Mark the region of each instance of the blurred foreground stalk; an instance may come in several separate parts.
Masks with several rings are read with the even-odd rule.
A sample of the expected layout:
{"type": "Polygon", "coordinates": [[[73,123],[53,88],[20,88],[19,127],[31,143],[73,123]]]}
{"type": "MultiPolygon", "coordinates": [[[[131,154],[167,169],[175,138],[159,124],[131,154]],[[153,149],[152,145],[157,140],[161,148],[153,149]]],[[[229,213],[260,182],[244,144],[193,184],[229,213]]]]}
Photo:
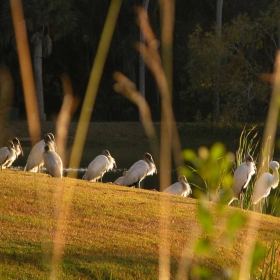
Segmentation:
{"type": "Polygon", "coordinates": [[[28,42],[27,34],[21,0],[10,0],[11,9],[14,27],[15,34],[18,53],[24,94],[26,110],[29,131],[31,139],[32,146],[41,139],[41,131],[39,117],[35,85],[30,54],[28,42]]]}
{"type": "MultiPolygon", "coordinates": [[[[272,158],[275,143],[275,139],[278,123],[279,110],[280,98],[280,52],[278,51],[275,61],[275,65],[273,77],[273,89],[269,109],[267,119],[265,125],[264,133],[261,146],[261,152],[260,157],[258,163],[258,176],[259,176],[268,170],[268,165],[272,158]]],[[[254,250],[257,238],[257,233],[259,226],[259,216],[252,215],[248,226],[248,231],[247,242],[245,242],[247,248],[244,248],[244,252],[241,265],[240,270],[239,280],[250,279],[250,274],[253,258],[254,250]]],[[[263,206],[260,204],[260,209],[263,206]]]]}
{"type": "MultiPolygon", "coordinates": [[[[88,85],[86,92],[80,117],[74,141],[73,149],[71,154],[69,167],[72,168],[78,167],[80,163],[83,149],[84,148],[85,140],[91,117],[93,108],[97,93],[101,77],[110,45],[113,34],[122,2],[122,0],[113,0],[110,5],[104,28],[102,33],[97,52],[93,67],[91,73],[88,85]]],[[[73,171],[68,172],[68,177],[75,177],[76,173],[73,171]]]]}

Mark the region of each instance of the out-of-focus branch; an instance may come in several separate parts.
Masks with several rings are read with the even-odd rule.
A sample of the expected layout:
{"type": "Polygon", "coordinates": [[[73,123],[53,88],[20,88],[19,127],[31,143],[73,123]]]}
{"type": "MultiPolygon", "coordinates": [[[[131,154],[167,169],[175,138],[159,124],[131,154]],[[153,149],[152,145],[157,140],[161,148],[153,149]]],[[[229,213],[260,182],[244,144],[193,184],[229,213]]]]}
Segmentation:
{"type": "MultiPolygon", "coordinates": [[[[72,151],[70,159],[70,167],[78,167],[80,164],[83,149],[89,124],[92,114],[93,107],[96,97],[98,88],[108,52],[120,9],[121,8],[122,0],[113,0],[110,5],[106,20],[99,44],[96,56],[90,77],[84,100],[80,117],[75,137],[72,151]]],[[[75,177],[77,173],[71,171],[67,173],[69,177],[75,177]]]]}
{"type": "Polygon", "coordinates": [[[56,130],[56,141],[58,154],[59,154],[62,160],[64,166],[67,166],[68,164],[66,161],[66,151],[68,134],[70,121],[72,116],[77,108],[78,104],[78,100],[73,95],[72,86],[71,81],[68,75],[64,74],[61,77],[62,84],[64,92],[64,96],[62,106],[59,114],[57,119],[56,130]]]}
{"type": "Polygon", "coordinates": [[[142,123],[149,140],[153,155],[156,162],[158,161],[158,143],[155,130],[152,119],[150,109],[146,101],[137,89],[134,83],[120,72],[115,72],[113,77],[117,83],[113,85],[115,91],[122,94],[132,102],[138,106],[140,114],[142,119],[142,123]]]}
{"type": "MultiPolygon", "coordinates": [[[[262,140],[261,149],[261,153],[258,162],[258,174],[259,176],[268,170],[268,165],[272,158],[278,122],[279,115],[280,95],[280,53],[279,50],[276,56],[275,63],[273,78],[273,89],[269,109],[262,140]]],[[[254,250],[257,236],[257,232],[259,225],[260,221],[260,217],[252,215],[250,219],[248,228],[249,228],[248,236],[246,244],[246,249],[244,252],[241,263],[239,279],[247,279],[250,275],[250,271],[252,263],[254,250]]],[[[259,212],[263,205],[259,202],[259,212]]]]}
{"type": "Polygon", "coordinates": [[[0,137],[0,147],[2,147],[8,140],[8,135],[8,131],[6,131],[6,121],[8,120],[10,113],[11,106],[13,101],[14,91],[14,86],[12,76],[9,70],[4,67],[0,67],[0,130],[3,136],[5,135],[5,137],[0,137]]]}
{"type": "Polygon", "coordinates": [[[142,31],[145,39],[147,43],[147,46],[143,44],[137,43],[136,48],[142,55],[145,62],[147,66],[151,71],[156,81],[160,91],[162,100],[162,111],[164,122],[168,122],[172,125],[167,126],[166,129],[168,133],[168,138],[172,146],[174,155],[174,159],[176,166],[182,166],[183,162],[181,152],[181,146],[178,133],[176,126],[175,119],[172,108],[171,95],[170,97],[169,87],[164,70],[162,66],[159,54],[157,49],[158,47],[158,41],[156,40],[152,30],[151,30],[146,11],[141,8],[137,8],[138,15],[138,21],[141,21],[140,27],[143,27],[142,31]]]}
{"type": "Polygon", "coordinates": [[[18,53],[22,79],[25,102],[28,124],[32,145],[41,139],[41,132],[37,102],[36,92],[33,73],[28,42],[26,29],[24,17],[21,0],[10,0],[11,9],[14,27],[17,46],[18,53]]]}
{"type": "MultiPolygon", "coordinates": [[[[78,167],[80,163],[81,158],[87,132],[99,84],[113,33],[122,2],[122,0],[112,0],[110,5],[105,24],[101,37],[96,56],[90,77],[78,125],[74,141],[74,143],[70,159],[70,167],[78,167]]],[[[50,279],[57,279],[58,268],[61,263],[61,261],[65,244],[65,233],[67,230],[69,216],[74,190],[73,186],[63,189],[62,197],[59,215],[57,222],[57,229],[55,233],[52,263],[52,267],[50,279]]],[[[69,177],[76,177],[76,174],[73,170],[67,173],[69,177]]],[[[67,104],[64,106],[69,106],[69,100],[64,102],[67,104]]],[[[69,114],[64,121],[68,119],[69,114]]]]}
{"type": "Polygon", "coordinates": [[[271,77],[273,78],[273,88],[268,113],[261,145],[261,152],[260,157],[258,161],[258,169],[260,174],[267,171],[270,160],[271,162],[275,142],[275,138],[277,129],[279,113],[280,97],[280,52],[278,52],[276,57],[274,73],[271,77]]]}
{"type": "Polygon", "coordinates": [[[137,22],[140,28],[142,33],[144,36],[145,41],[154,60],[155,60],[159,63],[161,63],[161,59],[158,50],[160,44],[153,32],[149,23],[148,15],[146,10],[141,7],[136,7],[137,18],[137,22]]]}
{"type": "Polygon", "coordinates": [[[175,5],[175,1],[173,0],[159,0],[159,5],[161,17],[161,29],[162,51],[162,59],[163,69],[165,73],[167,81],[169,88],[170,98],[172,94],[172,88],[173,80],[172,82],[173,72],[173,37],[174,25],[175,5]]]}
{"type": "MultiPolygon", "coordinates": [[[[172,55],[170,51],[172,49],[173,23],[171,23],[174,11],[174,1],[160,1],[162,25],[162,39],[163,44],[162,48],[163,52],[162,55],[164,63],[164,68],[161,62],[160,56],[158,52],[158,44],[149,22],[147,12],[142,8],[137,8],[138,22],[141,30],[144,36],[147,45],[140,43],[136,44],[136,48],[141,54],[147,66],[151,71],[158,85],[161,96],[161,135],[160,158],[160,190],[163,190],[171,184],[171,177],[169,172],[171,169],[171,146],[173,149],[174,159],[176,166],[182,166],[181,147],[177,130],[175,126],[175,119],[173,114],[171,94],[172,88],[172,55]],[[168,18],[167,22],[164,18],[168,18]]],[[[170,242],[169,238],[170,220],[170,203],[168,198],[162,198],[160,210],[161,216],[159,230],[161,237],[159,247],[159,279],[163,280],[170,279],[170,242]]]]}

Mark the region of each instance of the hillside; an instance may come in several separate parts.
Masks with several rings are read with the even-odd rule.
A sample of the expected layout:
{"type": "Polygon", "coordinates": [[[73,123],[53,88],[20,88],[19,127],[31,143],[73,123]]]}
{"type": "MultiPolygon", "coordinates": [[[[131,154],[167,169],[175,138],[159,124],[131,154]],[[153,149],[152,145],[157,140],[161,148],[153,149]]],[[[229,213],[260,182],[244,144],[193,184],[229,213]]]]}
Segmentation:
{"type": "MultiPolygon", "coordinates": [[[[44,174],[35,174],[18,171],[3,170],[0,175],[0,279],[154,279],[158,279],[159,259],[159,249],[168,249],[168,242],[170,242],[171,279],[235,279],[244,265],[250,264],[250,258],[246,257],[250,252],[250,245],[258,240],[262,246],[269,248],[274,240],[280,237],[280,219],[273,217],[239,210],[232,207],[219,208],[215,203],[200,204],[194,199],[171,196],[157,192],[118,186],[111,184],[92,183],[70,178],[56,179],[44,174]],[[61,257],[62,265],[57,267],[61,257]],[[179,273],[181,277],[176,277],[179,273]]],[[[260,273],[262,261],[255,273],[260,273]]]]}

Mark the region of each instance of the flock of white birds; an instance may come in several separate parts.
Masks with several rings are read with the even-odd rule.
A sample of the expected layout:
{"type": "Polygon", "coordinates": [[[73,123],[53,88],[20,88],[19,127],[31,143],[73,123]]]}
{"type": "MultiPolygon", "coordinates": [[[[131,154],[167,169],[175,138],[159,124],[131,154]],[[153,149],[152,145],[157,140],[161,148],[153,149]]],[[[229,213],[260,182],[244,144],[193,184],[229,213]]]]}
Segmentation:
{"type": "MultiPolygon", "coordinates": [[[[256,167],[253,158],[249,155],[248,155],[245,162],[239,165],[236,169],[234,173],[233,180],[233,184],[230,190],[230,198],[228,202],[228,206],[235,200],[239,200],[242,208],[243,208],[243,200],[244,194],[249,183],[252,177],[256,171],[256,167]]],[[[275,189],[279,183],[279,175],[278,171],[279,167],[279,163],[276,161],[271,161],[269,165],[270,168],[273,172],[273,174],[266,172],[264,173],[256,180],[252,196],[252,202],[254,206],[263,198],[267,197],[270,193],[271,189],[275,189]]],[[[220,202],[222,197],[226,191],[223,189],[214,201],[216,202],[220,202]]]]}
{"type": "MultiPolygon", "coordinates": [[[[63,174],[63,164],[61,158],[56,152],[55,136],[51,133],[47,133],[42,140],[33,146],[28,157],[24,170],[32,172],[39,172],[43,165],[52,177],[62,178],[63,174]]],[[[136,162],[118,178],[113,183],[124,186],[135,186],[139,188],[142,180],[147,176],[157,174],[156,166],[150,153],[144,153],[143,159],[136,162]]],[[[238,166],[234,172],[232,188],[230,190],[230,200],[226,203],[229,205],[235,200],[239,200],[243,206],[243,195],[252,177],[256,171],[256,167],[252,157],[248,155],[245,162],[238,166]]],[[[265,172],[256,181],[252,197],[252,203],[255,205],[263,198],[267,197],[270,193],[271,189],[275,189],[278,185],[279,181],[279,163],[275,161],[271,161],[269,166],[273,173],[265,172]]],[[[107,172],[117,167],[116,162],[108,150],[103,150],[102,154],[94,158],[89,165],[82,179],[93,182],[102,181],[103,175],[107,172]]],[[[15,137],[7,142],[7,147],[0,148],[0,167],[1,171],[12,166],[13,162],[21,155],[23,155],[23,151],[19,139],[15,137]]],[[[167,188],[162,192],[187,197],[193,192],[185,176],[180,175],[177,182],[167,188]]],[[[221,202],[224,191],[223,189],[213,202],[221,202]]]]}

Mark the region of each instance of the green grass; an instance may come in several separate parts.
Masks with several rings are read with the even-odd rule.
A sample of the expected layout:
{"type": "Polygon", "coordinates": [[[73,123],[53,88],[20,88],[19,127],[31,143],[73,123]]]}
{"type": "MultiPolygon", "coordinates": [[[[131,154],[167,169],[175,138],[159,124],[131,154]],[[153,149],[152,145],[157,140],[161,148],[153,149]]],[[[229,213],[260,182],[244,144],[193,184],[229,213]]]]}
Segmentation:
{"type": "MultiPolygon", "coordinates": [[[[58,228],[57,221],[60,216],[61,207],[65,201],[69,211],[60,221],[66,225],[58,242],[64,244],[63,249],[62,262],[56,279],[158,279],[158,254],[161,237],[160,224],[162,207],[166,198],[170,198],[170,225],[169,229],[171,274],[171,279],[176,279],[183,250],[187,257],[182,261],[188,264],[186,273],[190,279],[207,279],[208,272],[218,277],[217,279],[236,279],[240,268],[243,254],[250,239],[249,217],[255,217],[261,219],[257,235],[258,240],[266,249],[270,248],[272,240],[280,239],[280,220],[271,216],[242,211],[232,207],[217,206],[213,203],[203,204],[203,213],[213,221],[212,230],[208,231],[202,218],[198,216],[198,200],[171,196],[156,192],[118,186],[111,184],[91,183],[75,179],[65,178],[61,180],[48,177],[47,175],[5,170],[0,173],[0,279],[50,279],[51,263],[55,235],[58,228]],[[198,247],[206,242],[206,246],[198,247]],[[203,272],[207,277],[202,278],[203,272]],[[228,223],[234,225],[229,228],[228,223]],[[194,276],[200,274],[200,278],[194,276]]],[[[255,273],[262,267],[261,262],[255,273]]]]}

